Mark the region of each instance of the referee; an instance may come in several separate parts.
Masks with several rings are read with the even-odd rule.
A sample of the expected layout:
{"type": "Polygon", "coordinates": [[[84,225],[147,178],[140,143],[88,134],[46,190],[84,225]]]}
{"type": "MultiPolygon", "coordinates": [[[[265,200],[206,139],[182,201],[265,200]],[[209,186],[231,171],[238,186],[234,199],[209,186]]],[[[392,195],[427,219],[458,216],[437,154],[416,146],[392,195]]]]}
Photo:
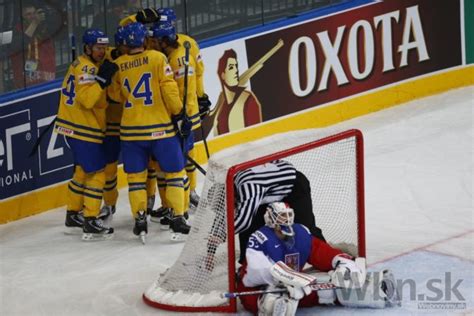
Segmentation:
{"type": "Polygon", "coordinates": [[[299,223],[305,225],[310,231],[313,236],[325,240],[320,229],[316,227],[312,205],[310,184],[305,175],[295,169],[293,165],[287,161],[281,160],[276,160],[271,162],[244,170],[238,173],[234,179],[234,187],[236,208],[235,211],[235,234],[239,233],[240,251],[240,263],[245,259],[245,252],[250,235],[258,229],[265,225],[264,216],[268,204],[274,202],[282,201],[288,203],[290,207],[294,209],[295,219],[295,223],[299,223]]]}

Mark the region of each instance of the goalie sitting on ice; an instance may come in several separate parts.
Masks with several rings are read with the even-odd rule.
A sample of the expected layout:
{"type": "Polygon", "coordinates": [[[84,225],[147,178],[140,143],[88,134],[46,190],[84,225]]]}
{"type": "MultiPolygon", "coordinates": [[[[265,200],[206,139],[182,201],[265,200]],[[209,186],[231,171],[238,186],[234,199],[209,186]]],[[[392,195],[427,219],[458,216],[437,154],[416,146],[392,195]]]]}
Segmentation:
{"type": "Polygon", "coordinates": [[[265,289],[269,292],[279,288],[283,290],[279,293],[266,293],[258,297],[256,295],[240,296],[243,305],[247,310],[260,315],[294,315],[298,306],[307,307],[323,304],[339,304],[352,307],[384,308],[389,306],[400,305],[400,297],[396,289],[393,274],[388,270],[366,274],[365,258],[353,258],[323,241],[312,236],[305,226],[293,223],[294,214],[293,209],[283,202],[276,202],[269,205],[265,214],[265,225],[251,235],[246,252],[246,260],[240,269],[237,291],[241,292],[265,289]],[[300,272],[307,262],[318,270],[329,273],[318,273],[317,276],[300,272]],[[334,288],[312,291],[311,284],[329,281],[334,288]]]}

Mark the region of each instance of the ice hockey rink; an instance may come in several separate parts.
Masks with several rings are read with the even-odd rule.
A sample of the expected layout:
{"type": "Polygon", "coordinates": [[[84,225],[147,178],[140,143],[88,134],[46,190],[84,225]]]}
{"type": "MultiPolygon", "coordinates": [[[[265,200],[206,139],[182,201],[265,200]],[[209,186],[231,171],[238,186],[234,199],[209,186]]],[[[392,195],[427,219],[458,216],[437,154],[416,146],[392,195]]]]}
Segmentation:
{"type": "MultiPolygon", "coordinates": [[[[474,270],[473,135],[474,87],[468,87],[421,99],[339,124],[342,128],[358,128],[364,133],[365,149],[365,172],[367,261],[371,270],[392,269],[396,279],[408,283],[402,289],[403,298],[402,307],[382,310],[356,309],[341,307],[321,307],[297,310],[299,315],[381,315],[474,315],[474,270]],[[410,288],[409,283],[416,285],[416,289],[410,288]]],[[[126,188],[122,188],[117,212],[113,224],[116,231],[113,241],[83,243],[78,236],[63,235],[65,210],[62,208],[0,226],[0,315],[151,315],[178,314],[155,309],[146,305],[141,298],[143,292],[159,274],[176,259],[183,245],[170,242],[168,232],[161,231],[156,223],[150,223],[147,244],[143,246],[132,232],[133,222],[129,208],[126,188]]],[[[248,315],[240,306],[239,314],[248,315]]]]}

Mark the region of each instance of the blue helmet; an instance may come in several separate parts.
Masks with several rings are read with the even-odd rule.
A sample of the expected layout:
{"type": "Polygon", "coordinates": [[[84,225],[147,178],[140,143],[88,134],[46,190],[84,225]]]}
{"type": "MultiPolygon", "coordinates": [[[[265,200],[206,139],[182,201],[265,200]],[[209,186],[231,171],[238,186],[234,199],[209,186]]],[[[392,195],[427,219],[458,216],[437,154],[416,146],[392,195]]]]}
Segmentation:
{"type": "Polygon", "coordinates": [[[176,21],[177,17],[173,9],[169,8],[161,8],[157,10],[157,11],[160,18],[159,22],[168,22],[173,23],[176,21]]]}
{"type": "Polygon", "coordinates": [[[123,32],[125,45],[129,46],[130,47],[139,47],[143,45],[148,32],[146,28],[143,24],[138,22],[134,22],[125,26],[123,32]]]}
{"type": "Polygon", "coordinates": [[[171,42],[176,42],[177,38],[176,31],[175,27],[173,26],[171,22],[158,22],[160,23],[155,23],[152,28],[153,37],[159,39],[167,38],[171,42]]]}
{"type": "Polygon", "coordinates": [[[115,45],[117,46],[121,45],[125,45],[125,28],[121,26],[120,25],[117,29],[115,34],[114,35],[115,45]]]}
{"type": "Polygon", "coordinates": [[[106,34],[102,31],[98,29],[87,29],[84,33],[82,39],[84,45],[104,44],[108,44],[109,40],[106,34]]]}

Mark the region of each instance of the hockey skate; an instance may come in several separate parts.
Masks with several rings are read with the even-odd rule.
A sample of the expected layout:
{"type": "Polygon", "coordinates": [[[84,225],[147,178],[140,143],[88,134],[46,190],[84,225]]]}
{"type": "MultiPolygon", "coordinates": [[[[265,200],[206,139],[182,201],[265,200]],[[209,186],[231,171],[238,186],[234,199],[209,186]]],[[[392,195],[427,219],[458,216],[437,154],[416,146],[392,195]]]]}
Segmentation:
{"type": "Polygon", "coordinates": [[[84,217],[84,221],[83,232],[82,240],[87,241],[107,240],[113,238],[114,229],[110,227],[106,227],[101,219],[94,217],[84,217]]]}
{"type": "Polygon", "coordinates": [[[195,190],[192,190],[190,194],[190,203],[189,205],[191,213],[195,211],[197,209],[199,202],[200,198],[198,194],[197,194],[195,190]]]}
{"type": "Polygon", "coordinates": [[[101,219],[105,224],[110,225],[110,223],[111,223],[116,210],[115,206],[104,205],[101,209],[99,214],[98,219],[101,219]]]}
{"type": "Polygon", "coordinates": [[[159,207],[159,208],[155,210],[151,209],[148,213],[150,216],[150,220],[154,222],[159,222],[161,218],[168,214],[170,209],[166,207],[162,206],[159,207]]]}
{"type": "Polygon", "coordinates": [[[389,307],[401,306],[401,296],[398,289],[397,284],[392,272],[389,270],[383,270],[383,277],[381,287],[383,291],[386,295],[386,306],[389,307]]]}
{"type": "Polygon", "coordinates": [[[171,209],[166,207],[161,206],[161,207],[156,210],[151,210],[149,214],[150,214],[150,220],[153,222],[160,223],[163,230],[168,230],[169,228],[169,217],[171,217],[171,209]]]}
{"type": "Polygon", "coordinates": [[[147,217],[145,211],[139,211],[135,219],[135,225],[133,229],[133,233],[138,236],[140,237],[142,243],[144,244],[146,243],[147,227],[147,217]]]}
{"type": "Polygon", "coordinates": [[[66,214],[65,224],[66,228],[65,234],[72,235],[80,234],[82,231],[83,226],[84,222],[84,219],[82,211],[78,212],[79,211],[67,211],[66,214]]]}
{"type": "Polygon", "coordinates": [[[189,233],[190,229],[190,227],[186,222],[184,216],[175,216],[170,219],[170,221],[171,241],[179,242],[180,241],[184,241],[189,233]]]}

